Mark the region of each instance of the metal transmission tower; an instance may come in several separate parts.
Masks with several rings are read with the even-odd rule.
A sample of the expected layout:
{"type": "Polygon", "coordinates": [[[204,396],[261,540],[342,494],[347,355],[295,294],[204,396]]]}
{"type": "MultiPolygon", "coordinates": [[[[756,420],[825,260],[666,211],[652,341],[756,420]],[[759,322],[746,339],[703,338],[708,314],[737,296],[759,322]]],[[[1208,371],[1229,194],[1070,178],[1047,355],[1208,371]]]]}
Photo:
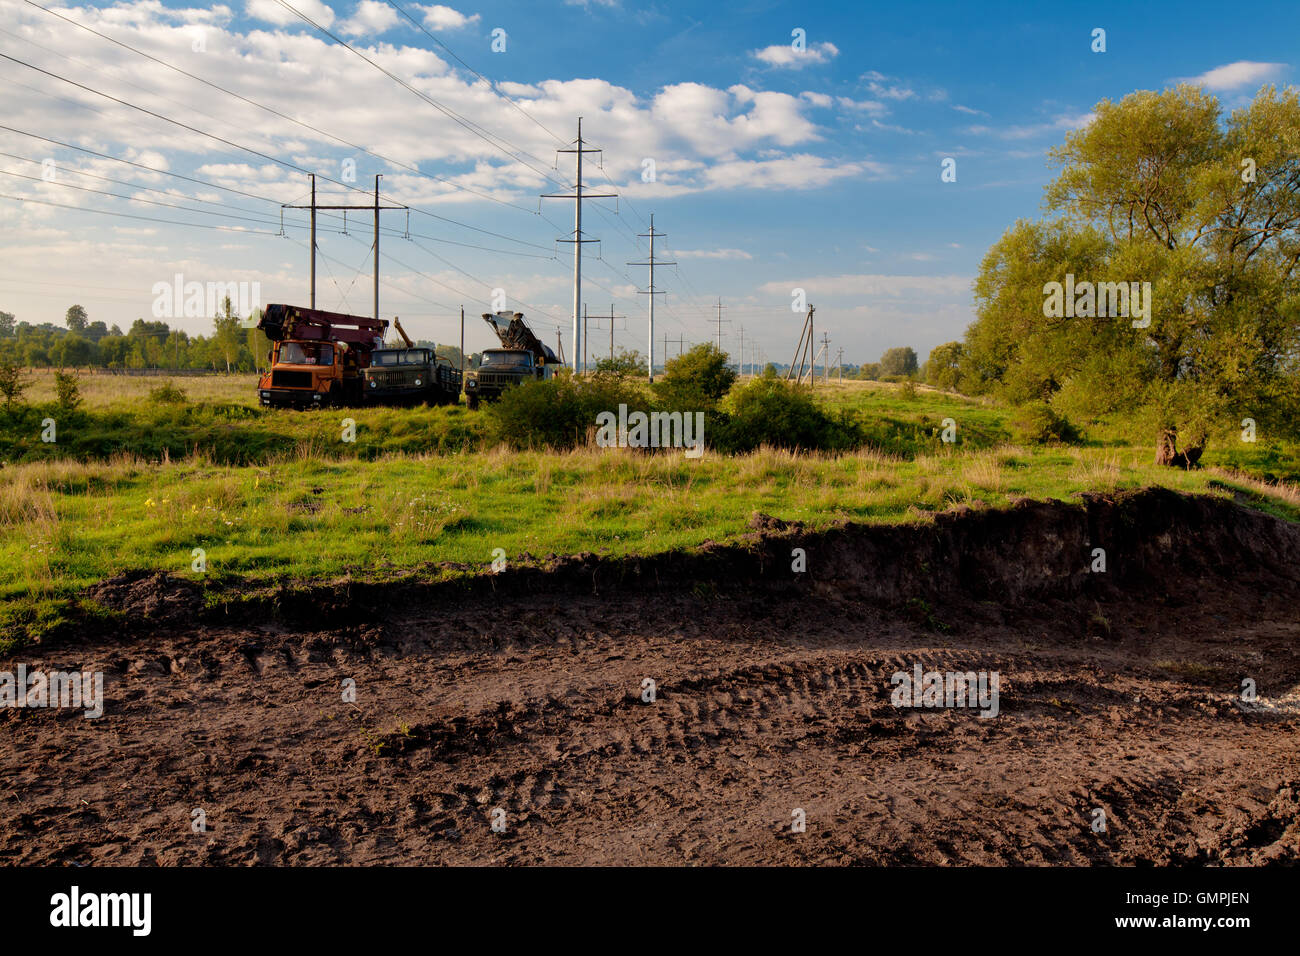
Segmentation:
{"type": "Polygon", "coordinates": [[[605,194],[584,192],[583,176],[583,155],[602,152],[593,148],[585,148],[581,130],[581,116],[578,120],[578,135],[573,148],[561,149],[557,153],[575,153],[575,184],[573,194],[545,194],[541,198],[573,199],[575,211],[575,225],[572,239],[561,239],[556,241],[574,244],[573,303],[573,338],[574,372],[581,372],[580,364],[585,350],[583,339],[581,304],[581,244],[599,240],[583,238],[582,221],[582,204],[584,199],[617,198],[615,193],[605,194]]]}
{"type": "Polygon", "coordinates": [[[722,324],[723,322],[722,313],[725,307],[722,304],[720,296],[716,305],[717,315],[715,320],[716,328],[716,346],[719,352],[721,352],[722,324]]]}
{"type": "Polygon", "coordinates": [[[282,204],[282,209],[308,209],[312,212],[310,216],[309,271],[310,308],[316,309],[316,243],[317,210],[344,210],[344,221],[346,229],[346,209],[368,209],[374,211],[374,230],[373,249],[374,253],[373,288],[373,300],[374,318],[379,319],[379,214],[381,210],[408,210],[408,239],[409,237],[409,206],[381,206],[379,199],[379,182],[381,175],[375,175],[374,202],[368,205],[320,205],[316,203],[316,174],[310,174],[311,186],[311,205],[300,205],[282,204]]]}
{"type": "MultiPolygon", "coordinates": [[[[591,315],[590,319],[594,320],[596,330],[601,330],[600,322],[609,321],[609,358],[612,363],[614,356],[614,344],[615,320],[627,320],[627,315],[615,315],[614,306],[612,303],[609,316],[599,315],[591,315]]],[[[584,313],[586,313],[586,308],[584,305],[584,313]]]]}
{"type": "MultiPolygon", "coordinates": [[[[639,237],[648,237],[650,241],[650,248],[648,260],[644,262],[627,262],[631,266],[640,265],[649,267],[649,289],[639,294],[649,294],[649,308],[648,343],[649,355],[648,359],[649,381],[654,382],[654,295],[666,293],[662,290],[656,290],[654,282],[654,270],[657,265],[676,265],[676,262],[660,260],[655,257],[654,248],[655,238],[666,238],[666,234],[655,231],[654,224],[654,213],[650,217],[650,231],[645,234],[639,234],[639,237]]],[[[665,362],[667,358],[665,344],[665,362]]]]}

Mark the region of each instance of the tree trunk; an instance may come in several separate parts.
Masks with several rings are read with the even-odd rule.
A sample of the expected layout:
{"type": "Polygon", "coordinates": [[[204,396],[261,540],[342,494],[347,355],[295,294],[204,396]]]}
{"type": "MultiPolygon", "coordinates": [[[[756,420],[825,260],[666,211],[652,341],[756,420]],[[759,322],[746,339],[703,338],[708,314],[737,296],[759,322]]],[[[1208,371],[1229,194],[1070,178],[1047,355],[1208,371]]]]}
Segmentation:
{"type": "Polygon", "coordinates": [[[1176,444],[1177,440],[1176,428],[1168,426],[1161,429],[1158,435],[1156,447],[1155,460],[1155,465],[1172,466],[1176,464],[1177,452],[1176,444]]]}
{"type": "Polygon", "coordinates": [[[1203,453],[1207,437],[1202,433],[1196,434],[1188,448],[1183,452],[1177,451],[1177,430],[1175,426],[1166,426],[1160,430],[1157,440],[1155,459],[1155,464],[1182,468],[1186,470],[1195,467],[1203,453]]]}

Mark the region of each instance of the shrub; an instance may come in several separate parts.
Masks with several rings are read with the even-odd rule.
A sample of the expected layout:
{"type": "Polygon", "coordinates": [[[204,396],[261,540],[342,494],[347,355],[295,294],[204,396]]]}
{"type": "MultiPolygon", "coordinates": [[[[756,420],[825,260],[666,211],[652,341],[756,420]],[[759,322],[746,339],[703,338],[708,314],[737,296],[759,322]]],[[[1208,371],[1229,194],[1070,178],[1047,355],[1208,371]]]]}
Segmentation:
{"type": "Polygon", "coordinates": [[[667,362],[662,376],[655,384],[655,395],[666,408],[683,411],[706,411],[715,408],[719,400],[731,389],[737,378],[737,372],[728,364],[729,356],[711,343],[703,343],[667,362]]]}
{"type": "Polygon", "coordinates": [[[22,398],[30,383],[24,368],[10,361],[0,361],[0,393],[4,398],[6,411],[10,411],[15,402],[21,403],[22,398]]]}
{"type": "Polygon", "coordinates": [[[1019,442],[1029,444],[1046,444],[1055,443],[1074,444],[1079,442],[1081,438],[1080,431],[1062,415],[1057,412],[1046,402],[1038,401],[1029,403],[1019,408],[1011,420],[1013,437],[1019,442]]]}
{"type": "Polygon", "coordinates": [[[74,411],[81,403],[78,375],[74,372],[70,373],[59,370],[54,373],[57,402],[60,409],[64,411],[74,411]]]}
{"type": "Polygon", "coordinates": [[[595,376],[604,377],[622,378],[635,377],[643,378],[647,376],[647,366],[646,361],[638,351],[621,350],[617,356],[602,358],[595,363],[594,370],[595,376]]]}
{"type": "Polygon", "coordinates": [[[156,404],[183,404],[187,402],[187,395],[169,379],[150,389],[150,400],[156,404]]]}
{"type": "Polygon", "coordinates": [[[589,432],[596,428],[597,415],[603,411],[618,412],[619,404],[627,404],[630,410],[647,410],[647,403],[639,392],[617,377],[599,376],[585,380],[576,379],[567,371],[549,380],[527,382],[520,386],[506,390],[498,400],[485,407],[488,437],[517,449],[544,447],[567,449],[586,444],[589,432]]]}
{"type": "Polygon", "coordinates": [[[759,378],[734,391],[728,398],[725,416],[717,416],[706,435],[710,446],[729,453],[747,452],[764,445],[783,448],[809,450],[841,450],[856,446],[862,440],[859,430],[847,415],[832,417],[810,397],[806,390],[779,379],[759,378]]]}

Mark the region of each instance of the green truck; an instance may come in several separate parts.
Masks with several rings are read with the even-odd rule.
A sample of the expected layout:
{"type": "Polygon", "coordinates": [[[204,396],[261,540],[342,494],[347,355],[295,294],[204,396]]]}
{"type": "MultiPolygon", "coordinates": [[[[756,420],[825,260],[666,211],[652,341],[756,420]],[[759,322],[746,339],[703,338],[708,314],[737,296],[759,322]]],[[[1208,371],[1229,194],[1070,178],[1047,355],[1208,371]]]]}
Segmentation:
{"type": "Polygon", "coordinates": [[[495,400],[507,389],[531,380],[549,379],[562,362],[550,348],[540,341],[524,322],[522,313],[503,311],[495,314],[485,313],[481,315],[501,341],[502,348],[484,350],[481,354],[478,367],[465,373],[464,387],[468,406],[475,410],[481,401],[495,400]]]}

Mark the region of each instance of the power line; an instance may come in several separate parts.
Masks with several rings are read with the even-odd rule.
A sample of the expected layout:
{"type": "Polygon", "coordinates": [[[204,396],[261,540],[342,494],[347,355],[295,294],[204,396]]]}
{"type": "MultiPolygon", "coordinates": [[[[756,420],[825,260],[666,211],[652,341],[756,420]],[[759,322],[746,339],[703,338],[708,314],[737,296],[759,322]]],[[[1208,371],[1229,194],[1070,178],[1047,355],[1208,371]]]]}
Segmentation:
{"type": "Polygon", "coordinates": [[[518,155],[504,148],[503,143],[511,146],[519,153],[530,155],[503,138],[493,134],[445,106],[374,61],[284,0],[274,1],[344,48],[372,66],[413,94],[425,101],[468,131],[476,135],[511,159],[538,174],[544,179],[556,182],[549,175],[526,162],[518,155]]]}
{"type": "Polygon", "coordinates": [[[346,146],[389,164],[500,204],[531,213],[529,209],[494,197],[489,194],[424,171],[415,166],[387,157],[264,104],[251,99],[101,32],[30,0],[23,0],[28,4],[94,35],[218,91],[346,146]]]}
{"type": "MultiPolygon", "coordinates": [[[[650,239],[650,248],[648,260],[644,262],[629,262],[628,265],[644,265],[649,267],[649,290],[639,293],[649,295],[648,306],[649,311],[648,332],[648,368],[649,380],[652,384],[654,380],[654,295],[667,293],[655,289],[654,272],[656,265],[674,265],[675,263],[657,260],[655,255],[654,248],[655,239],[665,234],[655,232],[654,223],[654,216],[652,212],[650,219],[650,231],[642,236],[650,239]]],[[[665,363],[668,358],[665,354],[665,363]]]]}
{"type": "Polygon", "coordinates": [[[580,310],[581,306],[581,279],[582,244],[599,240],[583,238],[582,219],[583,200],[612,197],[616,194],[583,193],[583,156],[589,153],[601,153],[600,149],[584,147],[581,126],[582,118],[578,117],[577,136],[573,148],[566,148],[556,151],[562,153],[573,153],[575,157],[575,182],[573,194],[544,194],[542,198],[574,199],[575,221],[572,239],[559,239],[558,242],[572,243],[574,247],[573,266],[573,308],[572,317],[574,361],[573,366],[575,372],[583,371],[581,365],[584,352],[583,348],[580,310]]]}
{"type": "Polygon", "coordinates": [[[514,100],[502,93],[490,79],[484,76],[467,63],[438,37],[413,18],[408,12],[392,0],[386,0],[390,6],[414,25],[422,32],[440,46],[463,66],[481,80],[488,84],[494,93],[551,136],[559,143],[563,144],[564,140],[517,104],[514,100]]]}

